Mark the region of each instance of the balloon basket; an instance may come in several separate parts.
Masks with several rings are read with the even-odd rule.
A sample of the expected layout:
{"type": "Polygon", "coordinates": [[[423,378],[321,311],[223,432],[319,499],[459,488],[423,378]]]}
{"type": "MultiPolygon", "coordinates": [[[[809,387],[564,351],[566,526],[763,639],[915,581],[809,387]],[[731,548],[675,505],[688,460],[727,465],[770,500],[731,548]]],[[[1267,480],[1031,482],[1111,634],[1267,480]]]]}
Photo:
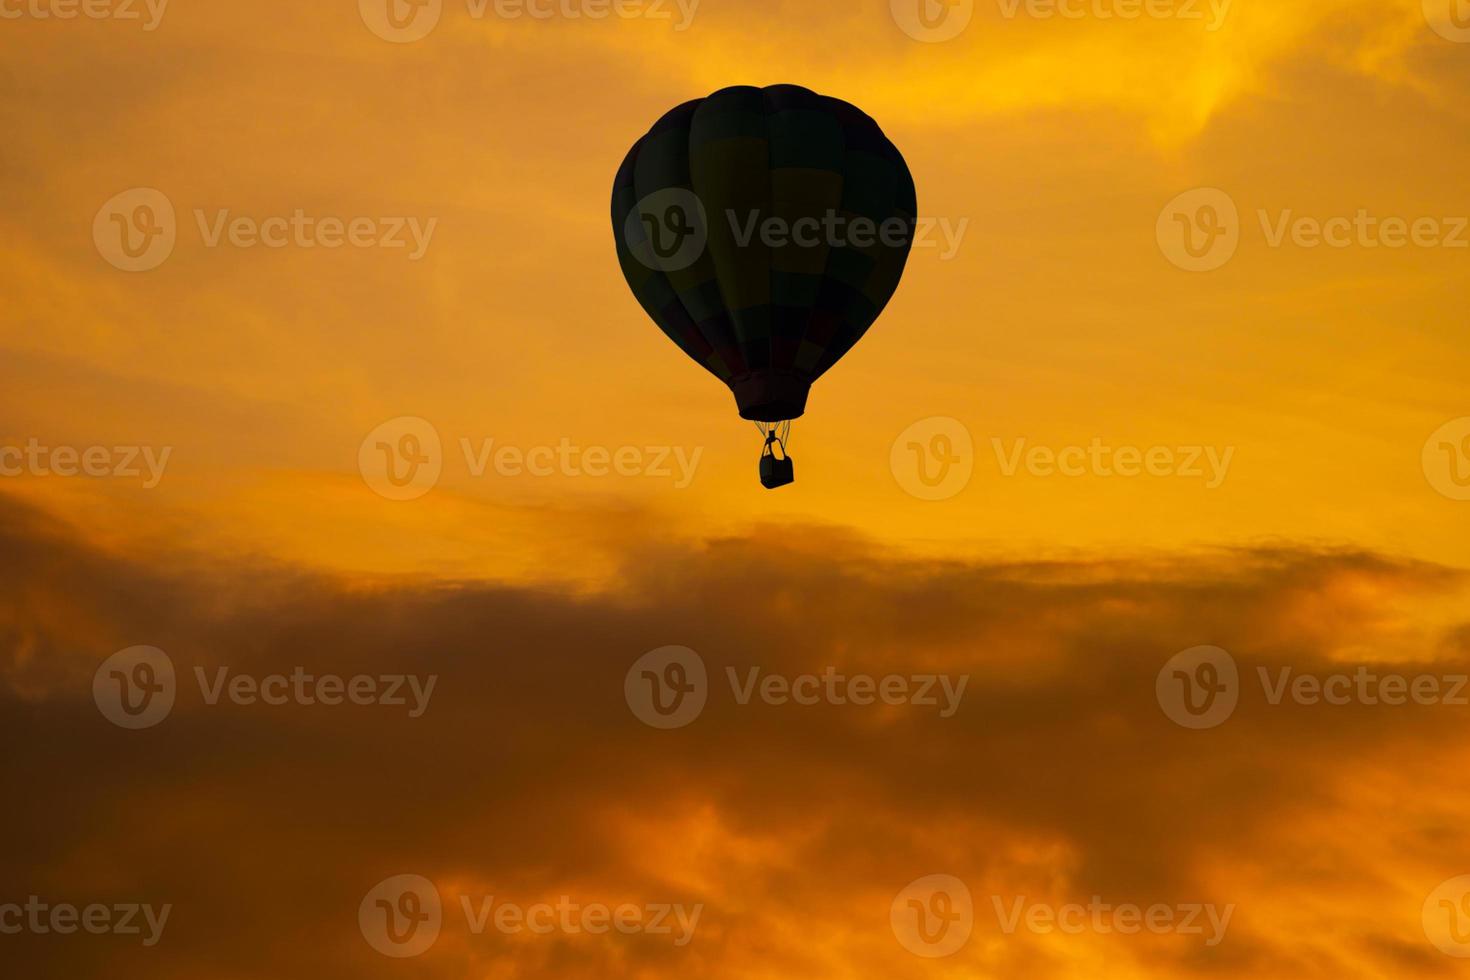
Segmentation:
{"type": "Polygon", "coordinates": [[[782,423],[773,423],[769,427],[761,426],[765,441],[759,464],[759,474],[762,485],[769,490],[788,485],[794,482],[794,465],[786,447],[786,441],[789,437],[791,424],[789,420],[782,423]],[[777,456],[777,448],[781,452],[777,456]]]}
{"type": "Polygon", "coordinates": [[[761,484],[767,489],[775,489],[790,484],[794,482],[794,468],[792,459],[788,456],[780,458],[770,454],[762,456],[759,469],[761,484]]]}

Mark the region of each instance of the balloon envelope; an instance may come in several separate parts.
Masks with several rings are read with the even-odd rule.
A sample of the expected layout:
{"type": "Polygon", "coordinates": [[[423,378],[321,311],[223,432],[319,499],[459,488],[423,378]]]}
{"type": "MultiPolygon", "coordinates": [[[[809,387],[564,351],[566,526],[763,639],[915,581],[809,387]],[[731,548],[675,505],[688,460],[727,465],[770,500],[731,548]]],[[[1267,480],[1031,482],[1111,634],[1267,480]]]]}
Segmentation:
{"type": "Polygon", "coordinates": [[[631,289],[649,316],[684,352],[731,388],[742,417],[766,423],[793,419],[803,414],[810,386],[865,334],[896,290],[911,247],[917,212],[915,187],[903,157],[871,118],[850,104],[794,85],[728,88],[673,109],[631,148],[616,177],[612,197],[612,217],[620,264],[631,289]]]}

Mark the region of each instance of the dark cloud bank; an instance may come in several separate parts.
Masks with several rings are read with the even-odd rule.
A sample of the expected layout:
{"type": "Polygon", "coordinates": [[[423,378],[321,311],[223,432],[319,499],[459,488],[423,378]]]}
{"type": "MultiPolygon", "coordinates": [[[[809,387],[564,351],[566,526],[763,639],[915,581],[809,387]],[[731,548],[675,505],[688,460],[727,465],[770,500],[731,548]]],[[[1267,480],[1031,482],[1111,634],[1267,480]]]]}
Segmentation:
{"type": "MultiPolygon", "coordinates": [[[[0,901],[171,903],[168,929],[154,948],[121,936],[0,935],[7,975],[50,977],[704,977],[821,975],[837,963],[891,977],[947,975],[898,947],[888,929],[888,899],[913,878],[941,871],[1010,895],[1058,885],[1037,850],[1065,853],[1065,895],[1137,902],[1237,902],[1232,937],[1217,947],[1140,938],[1132,955],[1147,975],[1451,975],[1455,961],[1404,937],[1419,908],[1384,907],[1381,932],[1286,944],[1250,910],[1255,894],[1222,894],[1202,869],[1235,865],[1299,885],[1304,869],[1278,843],[1296,820],[1329,814],[1353,774],[1422,768],[1425,794],[1456,792],[1454,771],[1432,761],[1463,758],[1466,709],[1272,705],[1250,696],[1219,729],[1190,732],[1171,723],[1154,699],[1155,675],[1174,652],[1205,643],[1228,648],[1246,675],[1260,665],[1318,672],[1342,667],[1343,650],[1382,650],[1397,661],[1418,641],[1411,610],[1464,596],[1461,572],[1365,554],[1282,549],[1146,562],[941,563],[893,557],[831,532],[789,529],[650,553],[632,548],[620,589],[590,597],[487,584],[347,584],[288,569],[231,568],[101,553],[36,511],[0,503],[4,868],[0,901]],[[379,880],[405,871],[476,886],[512,902],[550,896],[704,903],[699,932],[684,949],[652,936],[465,937],[463,926],[418,960],[392,961],[371,950],[357,929],[358,901],[379,880]],[[817,674],[830,665],[846,673],[969,675],[954,717],[915,706],[737,704],[724,670],[817,674]],[[206,704],[193,672],[438,675],[421,718],[405,707],[206,704]],[[671,643],[696,649],[711,671],[709,705],[689,727],[661,732],[639,722],[623,699],[624,674],[642,653],[671,643]],[[153,729],[122,731],[91,700],[92,674],[109,654],[137,643],[161,647],[178,667],[179,695],[171,716],[153,729]],[[713,855],[687,837],[711,827],[713,855]]],[[[943,967],[983,975],[1065,976],[1064,963],[977,916],[977,938],[943,967]]],[[[1470,869],[1470,848],[1455,827],[1383,816],[1408,852],[1439,856],[1445,878],[1470,869]]],[[[1436,628],[1402,672],[1466,670],[1467,628],[1436,628]]],[[[1349,864],[1314,870],[1323,893],[1374,894],[1376,870],[1349,864]]]]}

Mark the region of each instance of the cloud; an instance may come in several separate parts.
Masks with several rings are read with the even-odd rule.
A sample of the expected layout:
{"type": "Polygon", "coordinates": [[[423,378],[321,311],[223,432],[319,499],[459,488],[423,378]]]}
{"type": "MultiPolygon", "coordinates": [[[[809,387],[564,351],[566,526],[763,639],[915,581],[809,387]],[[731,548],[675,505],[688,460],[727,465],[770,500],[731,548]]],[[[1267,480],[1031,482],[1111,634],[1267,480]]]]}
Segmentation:
{"type": "Polygon", "coordinates": [[[965,879],[977,900],[976,936],[948,965],[954,971],[1036,976],[1193,975],[1327,976],[1433,970],[1448,960],[1422,940],[1418,906],[1431,887],[1470,864],[1470,851],[1451,830],[1466,794],[1449,777],[1464,762],[1463,707],[1270,704],[1255,685],[1255,668],[1465,673],[1463,572],[1363,553],[1282,548],[1180,559],[992,564],[904,559],[847,533],[774,527],[654,553],[628,549],[626,572],[606,591],[585,595],[482,583],[354,585],[284,567],[227,568],[192,559],[138,560],[89,547],[40,513],[7,501],[0,510],[3,592],[5,783],[18,789],[3,819],[13,855],[4,898],[174,903],[164,941],[146,950],[112,937],[7,936],[22,964],[123,977],[389,975],[395,964],[369,949],[356,928],[356,904],[377,881],[407,871],[433,879],[446,899],[445,933],[420,964],[427,976],[918,976],[925,964],[900,948],[888,928],[887,903],[910,880],[939,871],[965,879]],[[1213,949],[1184,937],[1002,933],[991,901],[1086,902],[1095,894],[1113,903],[1235,903],[1228,939],[1213,949]],[[510,902],[703,903],[693,943],[680,949],[663,937],[470,933],[458,896],[510,902]],[[821,673],[828,665],[843,673],[969,675],[954,717],[916,706],[739,704],[725,675],[821,673]],[[195,680],[241,674],[438,675],[429,708],[416,720],[396,706],[207,703],[195,680]],[[1155,675],[1174,652],[1206,642],[1229,649],[1247,680],[1236,715],[1213,731],[1172,725],[1154,699],[1155,675]],[[105,656],[136,643],[163,648],[180,677],[175,710],[156,728],[125,732],[103,718],[91,700],[91,676],[105,656]],[[624,674],[642,653],[671,643],[698,650],[711,674],[708,706],[689,727],[663,732],[640,723],[623,699],[624,674]]]}

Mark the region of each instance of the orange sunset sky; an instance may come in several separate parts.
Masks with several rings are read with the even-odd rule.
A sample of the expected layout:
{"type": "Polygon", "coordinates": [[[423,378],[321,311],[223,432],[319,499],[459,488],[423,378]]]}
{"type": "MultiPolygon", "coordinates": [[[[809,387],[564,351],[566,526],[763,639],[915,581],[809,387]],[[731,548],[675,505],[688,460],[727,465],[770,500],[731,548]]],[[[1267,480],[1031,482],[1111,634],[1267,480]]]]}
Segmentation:
{"type": "Polygon", "coordinates": [[[0,577],[0,726],[5,734],[0,973],[44,977],[788,978],[1434,977],[1463,975],[1470,942],[1467,704],[1273,703],[1257,677],[1371,671],[1452,679],[1470,670],[1470,341],[1465,292],[1470,258],[1470,3],[1454,0],[622,0],[621,17],[596,0],[259,0],[0,0],[0,577]],[[760,438],[725,390],[658,333],[621,280],[607,210],[613,176],[629,146],[672,106],[729,85],[796,83],[862,106],[905,154],[931,234],[875,328],[816,388],[791,442],[798,482],[768,493],[755,480],[760,438]],[[195,671],[264,675],[307,672],[438,677],[421,718],[387,706],[208,703],[195,671]],[[913,705],[739,703],[726,670],[795,677],[825,671],[969,678],[953,716],[913,705]],[[534,903],[700,905],[689,943],[654,934],[474,933],[460,899],[534,903]],[[1003,927],[1016,900],[1057,909],[1098,897],[1110,904],[1231,907],[1224,936],[1003,927]],[[92,681],[110,655],[140,644],[164,650],[178,674],[178,699],[161,725],[125,731],[98,710],[92,681]],[[402,873],[433,881],[445,906],[439,940],[415,958],[380,955],[357,917],[364,894],[402,873]],[[704,713],[673,731],[645,725],[624,686],[640,656],[671,644],[695,651],[710,674],[704,713]],[[1226,650],[1239,672],[1239,705],[1227,721],[1200,730],[1172,722],[1159,676],[1174,655],[1205,644],[1226,650]],[[161,940],[6,930],[5,902],[171,904],[161,940]],[[966,941],[942,957],[900,927],[909,886],[936,874],[968,887],[966,941]],[[430,448],[432,475],[413,500],[385,485],[373,448],[409,433],[430,448]],[[531,473],[494,459],[559,447],[630,454],[631,471],[531,473]],[[372,229],[336,248],[290,236],[272,248],[230,227],[286,228],[295,215],[372,229]],[[144,205],[165,231],[150,254],[130,255],[118,236],[144,205]],[[1094,461],[1159,448],[1161,464],[1127,476],[1094,461]],[[58,473],[92,447],[105,447],[108,473],[58,473]]]}

